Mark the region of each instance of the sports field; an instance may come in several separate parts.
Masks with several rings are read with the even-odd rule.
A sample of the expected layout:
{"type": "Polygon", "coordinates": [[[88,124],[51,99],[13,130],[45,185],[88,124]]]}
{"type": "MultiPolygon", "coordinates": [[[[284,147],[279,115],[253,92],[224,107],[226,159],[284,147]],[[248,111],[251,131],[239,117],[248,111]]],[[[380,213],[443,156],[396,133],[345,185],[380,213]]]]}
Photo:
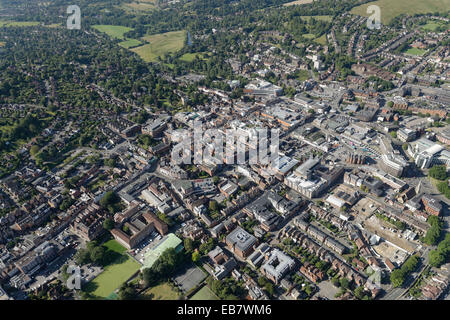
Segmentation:
{"type": "Polygon", "coordinates": [[[367,12],[367,7],[371,5],[378,5],[381,10],[381,20],[383,24],[388,24],[392,19],[401,14],[407,14],[411,15],[415,14],[426,13],[441,12],[450,9],[450,0],[377,0],[379,1],[370,2],[354,8],[351,11],[351,13],[366,17],[370,16],[367,12]]]}
{"type": "Polygon", "coordinates": [[[194,295],[189,299],[191,300],[219,300],[219,299],[206,285],[201,289],[194,295]]]}
{"type": "Polygon", "coordinates": [[[105,33],[112,38],[117,39],[125,39],[124,34],[129,31],[133,29],[128,27],[123,26],[107,25],[94,25],[93,28],[103,33],[105,33]]]}
{"type": "Polygon", "coordinates": [[[116,254],[111,262],[105,267],[103,272],[85,286],[82,290],[90,293],[97,298],[107,298],[112,294],[114,290],[118,288],[136,272],[140,269],[140,264],[130,257],[125,253],[126,249],[114,240],[110,240],[103,245],[116,254]]]}
{"type": "Polygon", "coordinates": [[[150,268],[153,264],[159,257],[164,251],[170,248],[175,248],[179,250],[183,249],[182,248],[182,240],[178,238],[175,234],[171,233],[161,240],[161,241],[158,245],[151,250],[150,250],[146,253],[145,258],[142,269],[146,268],[150,268]]]}
{"type": "Polygon", "coordinates": [[[186,30],[177,31],[160,34],[152,35],[143,37],[142,39],[149,43],[139,47],[131,49],[131,50],[139,55],[144,61],[149,62],[155,62],[159,56],[162,56],[167,53],[173,53],[179,50],[183,47],[186,36],[186,30]]]}
{"type": "Polygon", "coordinates": [[[152,300],[178,300],[179,298],[179,294],[167,283],[162,283],[145,291],[144,296],[149,298],[152,300]]]}
{"type": "Polygon", "coordinates": [[[427,50],[422,49],[418,48],[410,48],[404,53],[417,56],[421,56],[425,54],[427,50]]]}

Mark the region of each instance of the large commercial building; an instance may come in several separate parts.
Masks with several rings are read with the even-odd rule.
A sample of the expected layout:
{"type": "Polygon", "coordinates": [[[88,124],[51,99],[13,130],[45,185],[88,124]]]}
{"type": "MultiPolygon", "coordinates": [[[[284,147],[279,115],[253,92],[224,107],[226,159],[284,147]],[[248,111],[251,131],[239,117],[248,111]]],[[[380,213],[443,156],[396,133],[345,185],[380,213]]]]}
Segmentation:
{"type": "Polygon", "coordinates": [[[343,175],[344,171],[344,167],[337,167],[329,168],[319,165],[320,161],[317,159],[309,159],[295,170],[292,174],[285,178],[284,183],[291,188],[308,198],[315,198],[323,191],[343,175]]]}
{"type": "Polygon", "coordinates": [[[289,271],[293,269],[295,265],[295,261],[287,255],[278,249],[273,249],[270,253],[266,254],[265,259],[266,259],[265,263],[261,266],[261,271],[267,278],[271,280],[275,283],[278,284],[281,280],[289,271]]]}
{"type": "Polygon", "coordinates": [[[435,165],[443,165],[450,166],[450,152],[444,148],[444,146],[440,145],[429,140],[425,138],[422,138],[417,141],[409,145],[408,150],[409,153],[415,160],[416,165],[422,169],[429,168],[435,165]]]}
{"type": "Polygon", "coordinates": [[[253,251],[256,244],[257,240],[254,236],[250,234],[240,227],[236,227],[226,238],[226,243],[231,250],[241,258],[244,259],[250,255],[253,251]]]}
{"type": "Polygon", "coordinates": [[[383,153],[381,157],[380,166],[382,170],[394,176],[398,177],[402,176],[404,169],[408,166],[408,162],[396,151],[393,148],[390,141],[385,138],[381,138],[380,145],[383,153]]]}

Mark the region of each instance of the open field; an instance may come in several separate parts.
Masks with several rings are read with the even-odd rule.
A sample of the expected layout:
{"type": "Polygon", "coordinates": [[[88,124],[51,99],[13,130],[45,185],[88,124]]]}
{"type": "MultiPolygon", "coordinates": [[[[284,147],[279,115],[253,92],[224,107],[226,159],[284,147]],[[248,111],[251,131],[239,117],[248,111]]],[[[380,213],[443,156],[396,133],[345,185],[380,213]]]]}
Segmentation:
{"type": "Polygon", "coordinates": [[[313,17],[315,20],[331,22],[333,17],[328,15],[322,15],[324,16],[317,15],[319,16],[301,16],[301,18],[308,21],[312,19],[313,17]]]}
{"type": "Polygon", "coordinates": [[[139,55],[144,61],[149,62],[153,62],[157,61],[157,57],[162,56],[167,53],[171,53],[175,52],[179,50],[183,47],[186,36],[186,30],[177,31],[160,34],[152,35],[143,37],[142,39],[150,43],[139,47],[131,49],[131,50],[139,55]]]}
{"type": "Polygon", "coordinates": [[[138,11],[136,12],[143,11],[150,11],[155,9],[156,7],[157,6],[153,3],[149,1],[135,1],[137,2],[125,3],[121,6],[124,10],[131,11],[138,11]]]}
{"type": "Polygon", "coordinates": [[[208,56],[207,53],[201,52],[199,53],[187,53],[180,57],[179,60],[187,62],[192,62],[195,58],[197,55],[200,59],[204,60],[208,60],[208,56]]]}
{"type": "Polygon", "coordinates": [[[326,45],[327,41],[326,34],[323,34],[323,35],[319,37],[314,40],[315,42],[323,45],[326,45]]]}
{"type": "Polygon", "coordinates": [[[119,45],[127,49],[134,47],[136,47],[142,44],[142,42],[136,39],[127,39],[127,40],[120,42],[119,45]]]}
{"type": "Polygon", "coordinates": [[[421,56],[425,54],[427,50],[416,48],[410,48],[404,52],[407,54],[418,56],[421,56]]]}
{"type": "Polygon", "coordinates": [[[288,3],[283,4],[283,6],[287,6],[300,5],[312,3],[315,0],[295,0],[297,1],[293,1],[288,3]]]}
{"type": "Polygon", "coordinates": [[[444,27],[448,29],[450,26],[450,25],[440,21],[431,20],[426,23],[428,24],[423,25],[420,27],[422,30],[436,32],[440,27],[444,27]]]}
{"type": "Polygon", "coordinates": [[[5,27],[18,26],[22,26],[26,27],[27,26],[35,26],[40,24],[40,22],[21,21],[20,21],[0,21],[0,27],[5,27]]]}
{"type": "Polygon", "coordinates": [[[162,283],[145,291],[144,296],[145,297],[151,298],[151,300],[178,300],[179,298],[179,294],[167,283],[162,283]]]}
{"type": "Polygon", "coordinates": [[[105,267],[103,272],[85,286],[82,290],[90,293],[97,298],[106,298],[112,294],[114,290],[121,286],[126,281],[136,272],[140,269],[140,264],[124,253],[127,250],[114,240],[110,240],[103,245],[114,253],[115,253],[111,262],[105,267]]]}
{"type": "Polygon", "coordinates": [[[5,44],[5,42],[0,42],[0,47],[3,47],[5,44]]]}
{"type": "Polygon", "coordinates": [[[357,7],[353,8],[350,12],[357,15],[368,17],[369,15],[367,12],[367,7],[371,5],[378,5],[381,10],[381,19],[383,24],[388,24],[392,19],[401,14],[407,14],[411,15],[415,14],[426,13],[440,12],[444,10],[448,10],[450,7],[450,0],[394,0],[396,1],[388,0],[377,0],[379,1],[370,2],[357,7]]]}
{"type": "Polygon", "coordinates": [[[128,27],[123,26],[105,25],[94,25],[93,28],[94,28],[100,32],[105,33],[112,38],[119,39],[125,39],[124,34],[129,31],[133,29],[128,27]]]}
{"type": "Polygon", "coordinates": [[[201,289],[194,295],[189,299],[191,300],[219,300],[219,299],[206,285],[201,289]]]}

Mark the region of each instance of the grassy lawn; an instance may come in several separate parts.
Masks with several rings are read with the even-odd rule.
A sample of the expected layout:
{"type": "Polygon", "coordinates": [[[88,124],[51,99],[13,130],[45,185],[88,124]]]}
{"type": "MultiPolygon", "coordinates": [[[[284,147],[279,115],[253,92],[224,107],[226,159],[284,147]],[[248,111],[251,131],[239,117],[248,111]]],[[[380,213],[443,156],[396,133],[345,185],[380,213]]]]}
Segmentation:
{"type": "Polygon", "coordinates": [[[126,281],[136,272],[140,269],[140,264],[134,260],[125,253],[126,249],[114,240],[109,240],[103,245],[110,250],[111,254],[108,260],[109,263],[105,267],[103,272],[90,282],[83,288],[83,291],[91,293],[95,297],[102,299],[106,298],[112,294],[114,290],[121,286],[126,281]]]}
{"type": "Polygon", "coordinates": [[[144,294],[144,297],[150,298],[152,300],[178,300],[179,298],[179,294],[167,283],[163,283],[161,284],[151,288],[147,289],[144,294]]]}
{"type": "Polygon", "coordinates": [[[136,39],[127,39],[127,40],[120,42],[119,45],[127,49],[134,47],[136,47],[142,44],[142,42],[136,39]]]}
{"type": "Polygon", "coordinates": [[[410,48],[404,53],[417,56],[422,56],[427,50],[416,48],[410,48]]]}
{"type": "Polygon", "coordinates": [[[392,19],[401,14],[407,14],[411,15],[415,14],[426,13],[440,12],[444,10],[448,10],[450,7],[450,0],[378,0],[379,1],[370,2],[354,8],[351,11],[351,13],[362,16],[368,17],[369,15],[367,12],[367,7],[371,5],[378,5],[381,10],[381,19],[383,24],[388,24],[392,19]]]}
{"type": "Polygon", "coordinates": [[[310,33],[306,33],[308,34],[303,34],[302,36],[307,39],[314,39],[315,37],[315,35],[310,33]]]}
{"type": "Polygon", "coordinates": [[[420,27],[422,30],[434,32],[437,31],[438,28],[442,26],[447,27],[447,28],[450,27],[450,25],[446,25],[445,23],[439,21],[439,22],[433,20],[429,20],[425,25],[423,25],[420,27]]]}
{"type": "Polygon", "coordinates": [[[189,299],[191,300],[219,300],[219,299],[206,285],[201,289],[194,295],[189,299]]]}
{"type": "Polygon", "coordinates": [[[327,41],[326,34],[323,34],[323,35],[319,37],[314,40],[315,42],[323,45],[326,45],[327,41]]]}
{"type": "Polygon", "coordinates": [[[129,31],[133,29],[128,27],[123,26],[105,25],[94,25],[93,28],[103,33],[105,33],[112,38],[117,39],[125,39],[124,34],[129,31]]]}
{"type": "Polygon", "coordinates": [[[186,30],[177,31],[160,34],[152,35],[143,37],[142,39],[150,43],[136,48],[130,49],[139,55],[144,61],[149,62],[153,62],[157,61],[157,57],[162,56],[167,53],[171,53],[175,52],[179,50],[183,47],[186,36],[186,30]]]}

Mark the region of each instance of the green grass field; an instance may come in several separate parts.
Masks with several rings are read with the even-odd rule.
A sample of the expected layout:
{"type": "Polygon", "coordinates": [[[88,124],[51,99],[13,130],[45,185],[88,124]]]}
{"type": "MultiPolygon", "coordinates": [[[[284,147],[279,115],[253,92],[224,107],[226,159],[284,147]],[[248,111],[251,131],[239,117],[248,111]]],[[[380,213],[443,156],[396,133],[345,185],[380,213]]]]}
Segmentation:
{"type": "Polygon", "coordinates": [[[323,34],[323,35],[319,37],[314,40],[315,42],[323,45],[326,45],[327,41],[327,39],[326,34],[323,34]]]}
{"type": "Polygon", "coordinates": [[[90,282],[83,288],[83,291],[88,292],[97,298],[104,299],[110,296],[114,290],[121,286],[126,281],[136,272],[140,269],[140,264],[125,253],[126,249],[114,240],[109,240],[103,245],[109,250],[116,254],[110,263],[105,267],[103,272],[90,282]]]}
{"type": "Polygon", "coordinates": [[[219,299],[206,285],[195,294],[189,299],[191,300],[219,300],[219,299]]]}
{"type": "Polygon", "coordinates": [[[295,0],[297,1],[293,1],[288,3],[283,4],[283,6],[287,6],[300,5],[312,3],[315,0],[295,0]]]}
{"type": "Polygon", "coordinates": [[[371,5],[378,5],[381,10],[381,19],[383,24],[388,24],[392,19],[401,14],[409,14],[409,15],[425,13],[441,12],[450,8],[450,0],[377,0],[379,1],[370,2],[354,8],[350,12],[357,15],[368,17],[367,7],[371,5]]]}
{"type": "Polygon", "coordinates": [[[0,21],[0,27],[7,27],[16,26],[21,27],[21,26],[25,27],[30,26],[35,26],[40,24],[39,22],[21,21],[0,21]]]}
{"type": "Polygon", "coordinates": [[[143,37],[142,39],[150,43],[139,47],[131,49],[131,50],[139,55],[144,61],[149,62],[153,62],[157,61],[157,58],[167,53],[173,53],[179,50],[183,47],[186,36],[186,30],[177,31],[160,34],[152,35],[143,37]]]}
{"type": "Polygon", "coordinates": [[[178,300],[179,298],[179,294],[167,283],[163,283],[157,286],[147,289],[144,294],[144,298],[147,297],[152,299],[150,300],[178,300]]]}
{"type": "Polygon", "coordinates": [[[100,32],[105,33],[112,38],[117,39],[125,39],[124,34],[129,31],[133,29],[128,27],[123,26],[105,25],[94,25],[93,28],[94,28],[100,32]]]}
{"type": "Polygon", "coordinates": [[[134,12],[144,12],[154,10],[156,7],[155,1],[145,1],[139,0],[141,1],[136,1],[129,3],[125,3],[120,7],[129,12],[131,11],[134,12]]]}
{"type": "Polygon", "coordinates": [[[136,47],[142,44],[142,42],[136,39],[127,39],[127,40],[120,42],[119,45],[127,49],[134,47],[136,47]]]}
{"type": "Polygon", "coordinates": [[[301,16],[301,18],[308,21],[312,19],[313,17],[316,20],[322,21],[331,22],[333,17],[328,15],[321,16],[319,15],[317,16],[301,16]]]}
{"type": "Polygon", "coordinates": [[[417,56],[421,56],[424,55],[427,50],[416,48],[410,48],[404,52],[407,54],[413,55],[417,56]]]}
{"type": "Polygon", "coordinates": [[[422,30],[434,32],[438,30],[438,28],[442,27],[446,27],[448,29],[450,26],[450,24],[447,24],[444,22],[439,21],[431,20],[426,23],[428,24],[423,25],[420,27],[422,30]]]}
{"type": "Polygon", "coordinates": [[[204,60],[208,60],[208,55],[205,53],[201,52],[199,53],[187,53],[180,57],[179,60],[187,62],[192,62],[195,58],[197,55],[200,59],[204,60]]]}

